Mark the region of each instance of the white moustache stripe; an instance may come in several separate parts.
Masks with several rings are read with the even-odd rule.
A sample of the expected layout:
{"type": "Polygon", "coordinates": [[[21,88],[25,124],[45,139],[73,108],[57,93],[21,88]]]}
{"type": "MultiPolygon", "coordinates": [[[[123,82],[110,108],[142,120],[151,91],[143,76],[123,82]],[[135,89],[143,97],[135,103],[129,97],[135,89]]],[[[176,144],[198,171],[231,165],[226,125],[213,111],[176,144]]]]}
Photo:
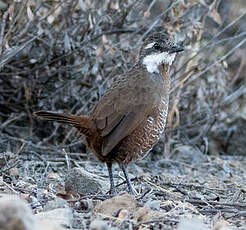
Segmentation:
{"type": "Polygon", "coordinates": [[[148,49],[153,47],[155,43],[156,42],[151,42],[153,43],[149,43],[144,49],[148,49]]]}

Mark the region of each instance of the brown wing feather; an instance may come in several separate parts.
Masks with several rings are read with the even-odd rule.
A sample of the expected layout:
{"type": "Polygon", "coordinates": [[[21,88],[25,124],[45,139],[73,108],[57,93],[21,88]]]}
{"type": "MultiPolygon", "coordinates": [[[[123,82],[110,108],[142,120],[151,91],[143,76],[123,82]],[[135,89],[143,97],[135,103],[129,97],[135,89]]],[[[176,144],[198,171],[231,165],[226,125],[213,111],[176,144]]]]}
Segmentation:
{"type": "Polygon", "coordinates": [[[137,107],[139,108],[135,111],[130,112],[122,118],[122,119],[112,131],[106,136],[105,136],[102,148],[102,155],[105,156],[112,151],[113,148],[124,138],[134,131],[139,124],[147,117],[147,113],[148,109],[146,106],[142,105],[137,107]]]}
{"type": "Polygon", "coordinates": [[[141,73],[134,72],[134,73],[126,75],[122,75],[117,79],[113,83],[111,87],[107,92],[100,100],[94,109],[92,113],[92,117],[101,133],[104,138],[104,143],[102,147],[102,155],[106,156],[120,141],[131,133],[148,115],[155,103],[155,96],[148,88],[148,84],[144,85],[138,85],[140,78],[146,78],[149,76],[139,74],[141,73]]]}

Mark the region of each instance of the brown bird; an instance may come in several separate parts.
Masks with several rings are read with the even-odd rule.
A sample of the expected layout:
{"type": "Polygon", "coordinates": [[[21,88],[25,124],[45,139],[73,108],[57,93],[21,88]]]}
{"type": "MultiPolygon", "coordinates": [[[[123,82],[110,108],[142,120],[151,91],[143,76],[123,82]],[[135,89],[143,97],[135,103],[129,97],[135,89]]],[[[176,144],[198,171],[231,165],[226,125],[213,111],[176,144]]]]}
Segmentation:
{"type": "Polygon", "coordinates": [[[140,50],[139,57],[134,66],[126,73],[117,76],[112,80],[111,85],[107,92],[103,95],[89,115],[84,115],[80,116],[68,114],[60,114],[51,112],[41,111],[34,113],[38,116],[48,120],[69,124],[77,128],[86,138],[87,145],[91,148],[100,161],[105,162],[107,166],[109,174],[111,188],[110,189],[111,193],[115,193],[115,189],[112,171],[112,163],[118,163],[124,174],[127,184],[130,193],[134,194],[134,191],[129,180],[126,168],[127,164],[145,156],[152,148],[156,144],[164,130],[165,126],[168,109],[170,81],[169,70],[177,52],[184,51],[183,47],[177,46],[166,34],[158,33],[154,33],[145,40],[140,50]]]}

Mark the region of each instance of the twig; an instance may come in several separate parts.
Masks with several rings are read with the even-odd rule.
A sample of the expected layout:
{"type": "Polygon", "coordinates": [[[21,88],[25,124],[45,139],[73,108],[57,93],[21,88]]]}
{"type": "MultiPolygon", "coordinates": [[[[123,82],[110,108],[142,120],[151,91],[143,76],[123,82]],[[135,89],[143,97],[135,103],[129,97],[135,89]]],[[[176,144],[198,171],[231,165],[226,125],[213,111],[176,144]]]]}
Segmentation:
{"type": "Polygon", "coordinates": [[[230,55],[237,49],[241,47],[246,41],[246,38],[243,39],[243,40],[236,45],[229,51],[223,56],[219,59],[213,63],[209,65],[202,71],[192,77],[191,78],[189,82],[185,84],[185,87],[188,83],[189,84],[198,78],[209,70],[214,66],[216,65],[225,59],[230,55]]]}
{"type": "Polygon", "coordinates": [[[198,199],[197,200],[195,199],[185,199],[185,201],[193,204],[205,205],[209,204],[217,206],[217,205],[222,206],[227,206],[237,208],[244,209],[246,208],[246,204],[241,204],[237,203],[233,204],[222,202],[210,201],[206,201],[206,202],[202,200],[198,199]]]}
{"type": "Polygon", "coordinates": [[[182,198],[182,197],[170,191],[163,188],[158,185],[157,185],[150,181],[144,178],[141,178],[142,180],[153,186],[159,190],[165,193],[167,193],[178,198],[182,198]]]}

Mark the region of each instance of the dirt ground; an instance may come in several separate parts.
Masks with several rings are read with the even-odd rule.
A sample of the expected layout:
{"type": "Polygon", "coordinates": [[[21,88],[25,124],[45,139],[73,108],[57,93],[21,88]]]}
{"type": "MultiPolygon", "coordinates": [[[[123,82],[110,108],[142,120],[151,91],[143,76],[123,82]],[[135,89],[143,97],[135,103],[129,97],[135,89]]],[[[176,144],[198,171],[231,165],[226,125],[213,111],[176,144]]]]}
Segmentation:
{"type": "MultiPolygon", "coordinates": [[[[72,216],[63,226],[75,229],[88,229],[91,224],[100,219],[106,222],[96,224],[106,225],[108,229],[113,226],[117,229],[219,229],[245,229],[246,224],[245,209],[246,190],[245,189],[246,161],[244,157],[208,156],[203,155],[199,150],[188,147],[182,147],[169,159],[161,159],[153,161],[150,156],[129,166],[129,175],[138,194],[135,198],[129,195],[123,199],[127,192],[122,173],[115,167],[114,174],[118,185],[117,189],[119,196],[114,203],[107,194],[109,186],[107,171],[105,165],[99,162],[90,154],[92,159],[83,158],[63,153],[55,161],[47,155],[43,154],[42,156],[21,154],[9,157],[7,153],[2,159],[7,159],[8,164],[0,179],[2,193],[18,194],[30,204],[35,214],[42,213],[57,224],[61,222],[57,219],[63,209],[71,210],[72,216]],[[57,210],[58,214],[47,214],[52,210],[57,210]],[[90,172],[89,179],[84,170],[90,172]],[[105,200],[110,202],[104,204],[105,200]]],[[[66,220],[66,216],[61,218],[66,220]]]]}

